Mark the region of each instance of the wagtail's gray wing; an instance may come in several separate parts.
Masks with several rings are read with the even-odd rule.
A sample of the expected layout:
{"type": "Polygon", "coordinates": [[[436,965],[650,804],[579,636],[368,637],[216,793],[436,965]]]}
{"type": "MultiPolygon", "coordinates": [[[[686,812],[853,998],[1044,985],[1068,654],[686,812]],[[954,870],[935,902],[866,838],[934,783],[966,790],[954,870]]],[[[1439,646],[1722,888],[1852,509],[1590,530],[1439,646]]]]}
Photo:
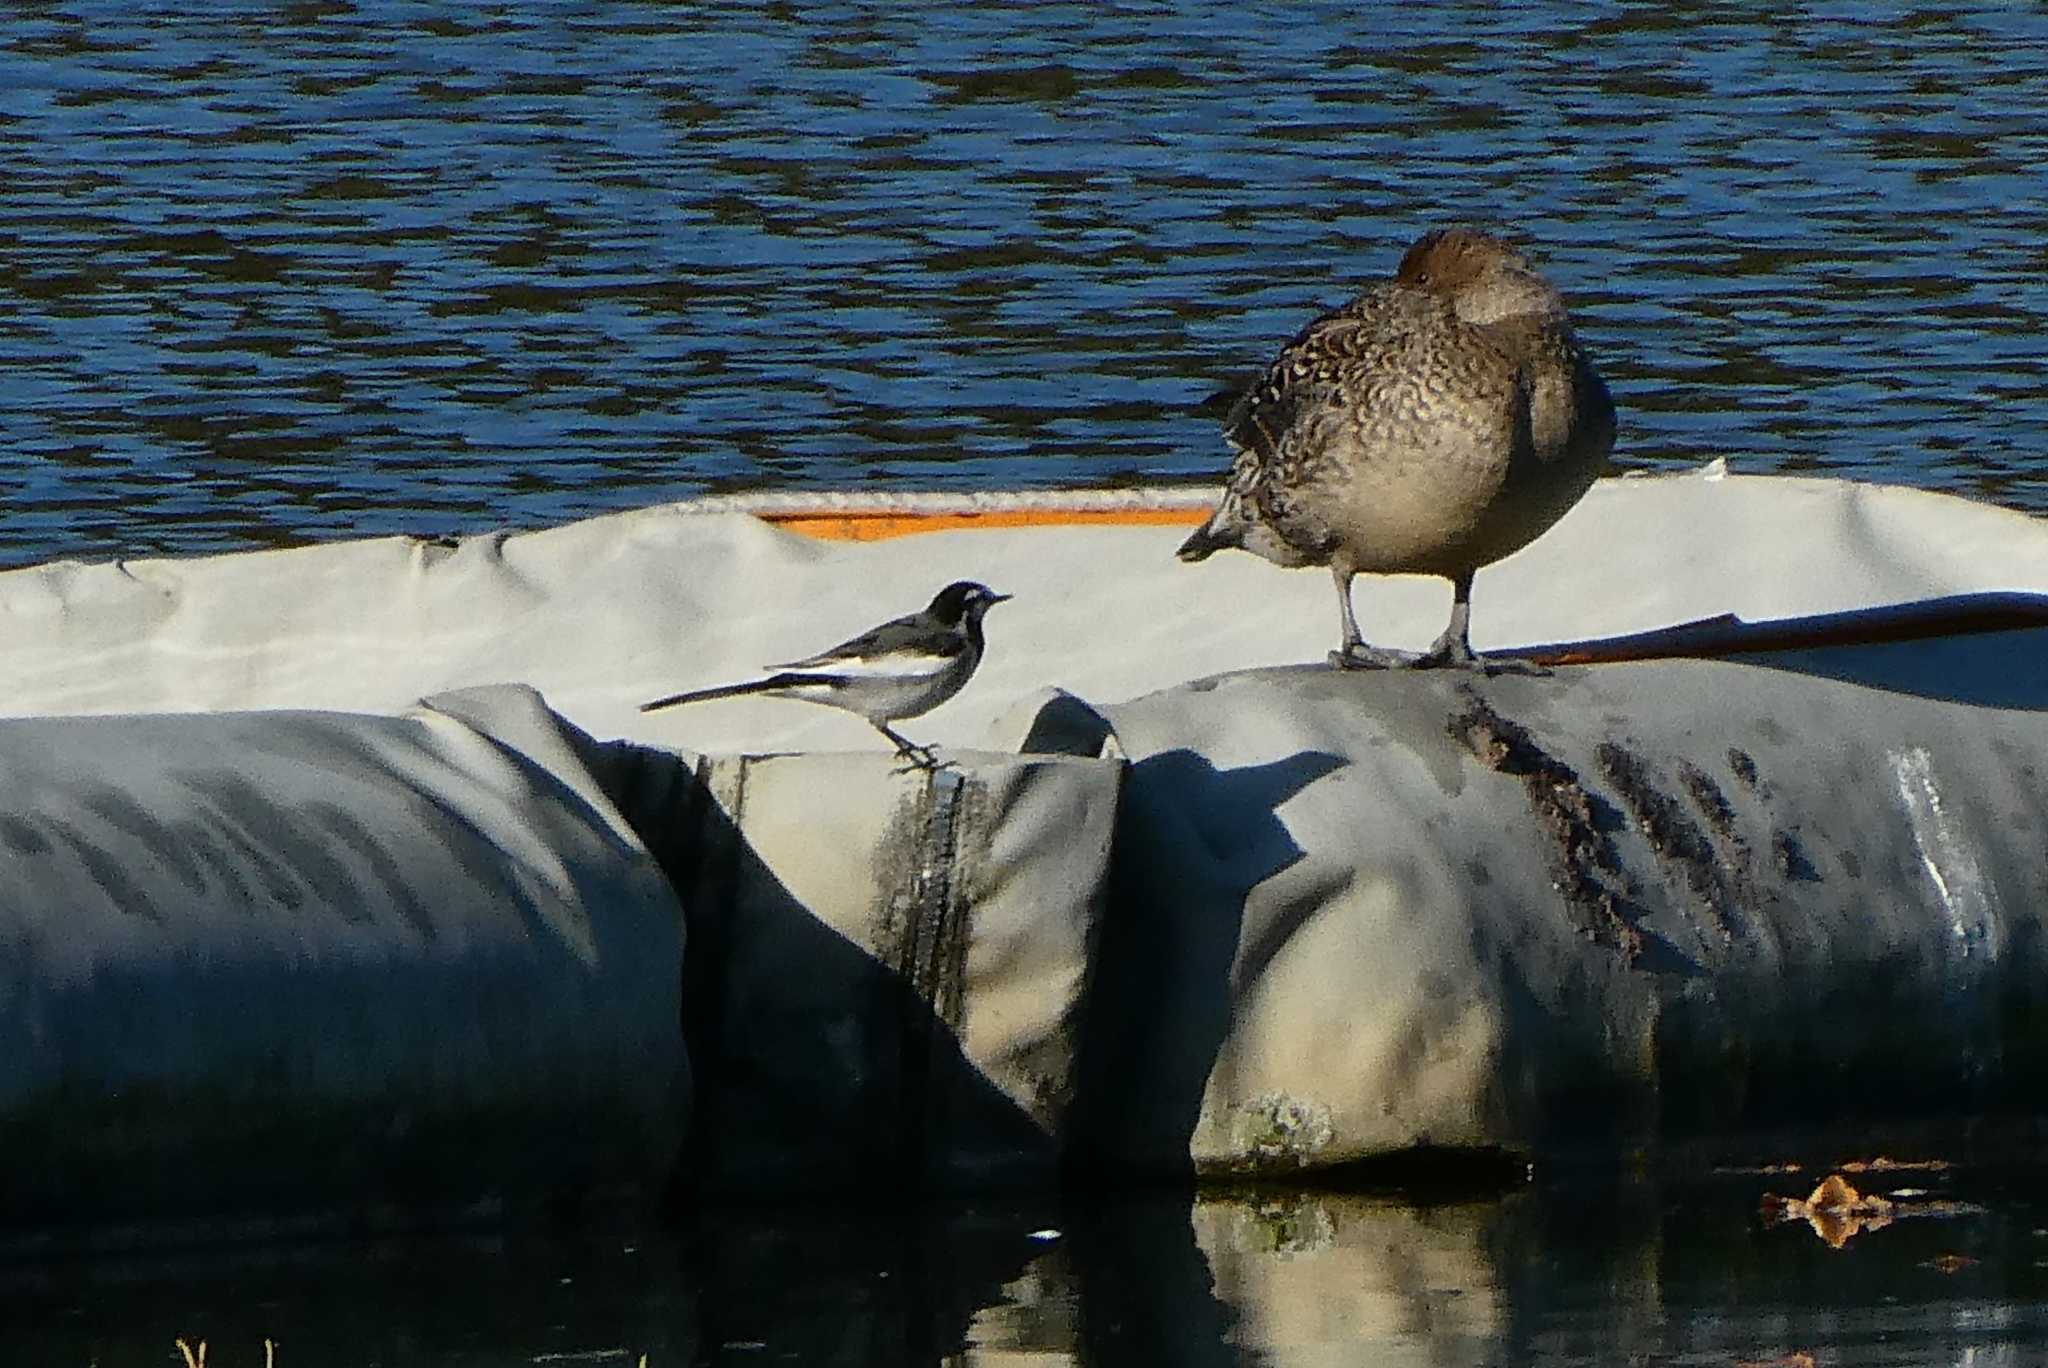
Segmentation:
{"type": "Polygon", "coordinates": [[[813,656],[775,666],[779,670],[821,670],[837,672],[846,667],[886,669],[889,661],[898,669],[907,668],[915,670],[918,657],[936,657],[939,666],[963,653],[967,645],[964,635],[935,621],[928,613],[918,612],[894,619],[813,656]]]}

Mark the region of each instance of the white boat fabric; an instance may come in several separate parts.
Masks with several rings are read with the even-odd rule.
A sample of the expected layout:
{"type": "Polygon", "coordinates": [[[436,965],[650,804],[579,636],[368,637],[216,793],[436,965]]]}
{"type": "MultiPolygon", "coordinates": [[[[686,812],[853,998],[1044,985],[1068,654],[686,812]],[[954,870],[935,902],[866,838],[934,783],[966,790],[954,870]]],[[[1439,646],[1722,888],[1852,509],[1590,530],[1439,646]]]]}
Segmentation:
{"type": "MultiPolygon", "coordinates": [[[[218,557],[55,564],[0,573],[0,713],[15,715],[301,707],[397,713],[432,693],[490,683],[525,683],[586,732],[709,753],[878,749],[885,745],[862,720],[804,702],[744,698],[641,715],[638,703],[688,688],[731,681],[814,652],[924,603],[948,581],[969,577],[1017,597],[988,615],[989,655],[961,696],[900,728],[920,743],[1015,745],[994,723],[1049,686],[1107,704],[1231,670],[1320,661],[1339,635],[1330,577],[1230,554],[1190,567],[1173,558],[1182,526],[1064,526],[947,531],[866,543],[823,543],[738,514],[672,504],[529,533],[486,535],[448,544],[393,537],[218,557]]],[[[1807,478],[1683,476],[1602,480],[1550,534],[1477,578],[1471,636],[1477,649],[1633,632],[1730,611],[1751,619],[1820,613],[1994,589],[2048,592],[2048,529],[2031,516],[1924,491],[1807,478]]],[[[1420,648],[1444,626],[1450,591],[1442,580],[1363,578],[1355,590],[1362,627],[1374,642],[1420,648]]]]}
{"type": "Polygon", "coordinates": [[[397,717],[297,711],[12,720],[0,725],[0,1094],[0,1213],[221,1212],[376,1200],[458,1202],[515,1195],[660,1193],[688,1126],[688,1068],[678,1033],[684,919],[668,880],[581,761],[594,748],[522,688],[442,694],[397,717]]]}

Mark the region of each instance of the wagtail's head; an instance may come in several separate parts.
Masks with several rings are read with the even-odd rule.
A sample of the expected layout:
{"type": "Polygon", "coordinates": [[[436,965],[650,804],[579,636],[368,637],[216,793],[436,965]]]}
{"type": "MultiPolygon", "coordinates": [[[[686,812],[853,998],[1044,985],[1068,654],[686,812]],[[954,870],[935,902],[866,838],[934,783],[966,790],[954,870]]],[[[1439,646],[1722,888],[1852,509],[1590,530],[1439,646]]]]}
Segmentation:
{"type": "Polygon", "coordinates": [[[958,581],[938,592],[926,611],[941,623],[952,626],[964,621],[978,623],[985,612],[995,604],[1008,600],[1012,596],[996,593],[983,584],[970,581],[958,581]]]}

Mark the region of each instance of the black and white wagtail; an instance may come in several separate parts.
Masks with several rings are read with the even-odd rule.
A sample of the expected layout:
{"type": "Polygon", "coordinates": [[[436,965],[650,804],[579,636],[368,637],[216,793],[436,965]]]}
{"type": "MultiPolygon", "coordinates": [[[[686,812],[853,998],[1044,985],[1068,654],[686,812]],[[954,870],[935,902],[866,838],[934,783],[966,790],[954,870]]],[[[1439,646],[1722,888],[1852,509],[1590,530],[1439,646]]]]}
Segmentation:
{"type": "Polygon", "coordinates": [[[1010,598],[975,582],[959,581],[941,590],[924,610],[890,621],[819,654],[775,667],[776,673],[758,680],[671,695],[640,705],[643,712],[696,702],[755,694],[783,697],[840,708],[864,718],[895,745],[899,754],[921,769],[937,768],[931,747],[913,744],[890,727],[889,722],[924,715],[959,693],[977,669],[984,652],[982,618],[989,608],[1010,598]]]}

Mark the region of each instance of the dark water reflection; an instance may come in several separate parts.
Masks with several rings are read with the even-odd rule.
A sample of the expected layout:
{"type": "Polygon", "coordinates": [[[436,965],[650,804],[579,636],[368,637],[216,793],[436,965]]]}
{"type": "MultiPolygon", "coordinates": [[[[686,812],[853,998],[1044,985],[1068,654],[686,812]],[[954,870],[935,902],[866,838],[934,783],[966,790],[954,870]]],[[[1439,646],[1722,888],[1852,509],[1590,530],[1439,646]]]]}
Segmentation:
{"type": "Polygon", "coordinates": [[[1320,10],[1235,4],[718,5],[587,0],[450,8],[403,0],[215,1],[23,0],[0,26],[0,562],[546,522],[720,487],[1101,484],[1216,475],[1223,462],[1213,426],[1188,408],[1391,259],[1423,225],[1458,217],[1516,224],[1575,298],[1624,407],[1623,463],[1658,467],[1729,454],[1738,470],[1830,470],[1956,489],[2048,509],[2048,300],[2041,91],[2048,83],[2048,12],[2037,6],[1417,5],[1320,10]]]}
{"type": "Polygon", "coordinates": [[[715,1213],[682,1236],[478,1239],[220,1251],[0,1265],[9,1361],[77,1365],[163,1362],[176,1337],[208,1337],[215,1366],[261,1362],[263,1338],[276,1340],[279,1368],[337,1365],[591,1363],[888,1365],[966,1363],[1145,1365],[1326,1364],[1536,1365],[1769,1363],[1807,1352],[1818,1365],[2022,1365],[2048,1355],[2048,1204],[1999,1184],[1945,1174],[1896,1175],[1874,1191],[1920,1185],[1982,1207],[1947,1219],[1903,1220],[1832,1249],[1801,1225],[1764,1226],[1756,1214],[1759,1194],[1811,1179],[1729,1178],[1679,1193],[1648,1186],[1531,1189],[1483,1199],[1421,1205],[1384,1197],[1275,1191],[1245,1198],[1076,1200],[1062,1213],[1003,1206],[941,1206],[882,1214],[814,1207],[715,1213]]]}

